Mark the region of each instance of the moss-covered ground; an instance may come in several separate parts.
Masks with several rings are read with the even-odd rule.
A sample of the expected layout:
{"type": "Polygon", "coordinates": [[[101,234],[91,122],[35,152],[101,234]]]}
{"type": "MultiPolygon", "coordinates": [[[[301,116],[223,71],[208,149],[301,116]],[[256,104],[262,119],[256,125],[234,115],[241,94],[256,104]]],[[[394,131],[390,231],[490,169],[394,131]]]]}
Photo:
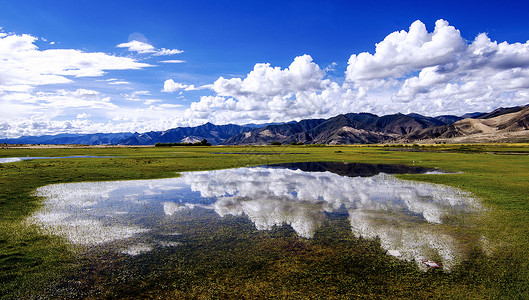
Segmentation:
{"type": "Polygon", "coordinates": [[[529,299],[529,145],[509,144],[505,145],[442,145],[409,147],[397,146],[337,146],[215,147],[20,149],[0,149],[0,157],[30,157],[83,155],[112,156],[105,158],[79,158],[48,160],[30,160],[13,163],[0,164],[0,294],[4,299],[35,298],[250,298],[483,298],[529,299]],[[491,242],[491,253],[483,253],[476,247],[468,259],[449,273],[436,268],[423,273],[414,265],[386,255],[377,240],[367,240],[354,237],[344,217],[332,216],[312,240],[300,238],[286,225],[270,231],[256,231],[250,222],[242,218],[223,219],[240,229],[228,231],[213,217],[197,226],[191,222],[187,226],[203,231],[200,240],[190,240],[186,245],[170,252],[158,252],[147,257],[154,262],[143,261],[147,256],[109,258],[107,253],[78,254],[61,238],[41,234],[38,228],[25,225],[24,219],[41,205],[41,199],[33,196],[34,189],[51,183],[111,180],[164,178],[177,176],[181,171],[217,169],[298,161],[333,161],[400,164],[433,167],[458,173],[443,175],[398,175],[404,179],[425,181],[458,187],[479,197],[488,211],[474,224],[491,242]],[[260,153],[256,155],[240,154],[247,152],[260,153]]]}

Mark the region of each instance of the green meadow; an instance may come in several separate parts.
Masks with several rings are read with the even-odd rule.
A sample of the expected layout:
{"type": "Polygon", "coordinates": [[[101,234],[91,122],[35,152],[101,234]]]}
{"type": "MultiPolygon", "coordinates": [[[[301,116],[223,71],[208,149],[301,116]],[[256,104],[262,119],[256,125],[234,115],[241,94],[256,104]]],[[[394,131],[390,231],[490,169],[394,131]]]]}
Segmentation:
{"type": "Polygon", "coordinates": [[[0,294],[3,299],[38,298],[235,298],[324,298],[451,298],[528,299],[529,292],[529,144],[486,144],[482,145],[379,146],[293,146],[86,148],[35,149],[0,149],[0,157],[57,157],[85,155],[106,157],[29,160],[0,164],[0,294]],[[402,179],[448,185],[470,192],[478,198],[486,210],[465,223],[468,231],[479,232],[487,241],[487,252],[476,246],[478,240],[468,236],[469,257],[452,270],[432,269],[423,272],[413,263],[400,260],[385,254],[378,240],[354,237],[346,220],[339,217],[328,219],[312,240],[301,238],[288,226],[277,226],[271,231],[256,231],[250,221],[233,217],[224,217],[236,230],[225,230],[210,216],[204,215],[202,220],[189,221],[188,227],[200,233],[199,238],[171,252],[158,252],[145,256],[111,258],[109,253],[78,250],[61,238],[45,234],[39,227],[25,223],[26,218],[43,204],[41,199],[33,195],[36,188],[50,184],[74,182],[149,179],[174,177],[185,171],[210,170],[288,162],[316,162],[325,161],[398,164],[437,168],[454,173],[438,175],[416,174],[396,175],[402,179]]]}

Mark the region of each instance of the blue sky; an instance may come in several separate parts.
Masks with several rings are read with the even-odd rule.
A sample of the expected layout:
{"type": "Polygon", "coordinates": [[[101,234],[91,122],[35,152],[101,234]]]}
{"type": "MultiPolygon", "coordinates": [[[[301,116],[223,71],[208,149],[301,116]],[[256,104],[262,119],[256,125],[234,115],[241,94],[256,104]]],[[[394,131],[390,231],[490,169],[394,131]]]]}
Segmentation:
{"type": "Polygon", "coordinates": [[[369,112],[379,114],[415,112],[428,115],[455,114],[492,110],[499,106],[529,105],[529,20],[526,16],[529,6],[525,1],[174,1],[0,1],[0,137],[48,134],[163,130],[174,127],[199,125],[209,121],[217,124],[274,122],[334,116],[340,113],[369,112]]]}

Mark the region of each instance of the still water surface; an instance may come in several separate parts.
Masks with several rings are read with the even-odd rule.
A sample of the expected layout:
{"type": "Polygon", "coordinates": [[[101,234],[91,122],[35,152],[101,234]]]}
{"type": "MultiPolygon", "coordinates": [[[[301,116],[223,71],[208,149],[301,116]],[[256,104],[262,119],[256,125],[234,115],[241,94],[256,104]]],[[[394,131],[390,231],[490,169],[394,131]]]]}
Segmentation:
{"type": "Polygon", "coordinates": [[[30,156],[24,157],[12,157],[0,158],[0,163],[8,163],[17,162],[25,160],[31,160],[52,159],[57,159],[78,158],[108,158],[111,156],[95,156],[81,155],[79,156],[75,156],[55,157],[28,157],[30,156]]]}
{"type": "Polygon", "coordinates": [[[232,216],[249,219],[257,231],[264,231],[283,226],[290,226],[301,239],[311,239],[331,215],[340,215],[347,219],[352,234],[358,237],[380,239],[381,246],[390,255],[409,261],[414,261],[422,268],[421,260],[435,257],[447,271],[466,256],[464,244],[456,230],[446,230],[446,226],[458,227],[458,221],[481,210],[479,202],[468,193],[448,186],[402,180],[391,175],[401,173],[427,173],[433,170],[412,167],[345,163],[298,163],[267,166],[183,173],[181,177],[166,179],[56,184],[39,188],[36,194],[45,198],[43,207],[29,218],[29,222],[39,225],[50,233],[62,236],[75,245],[94,247],[108,247],[124,255],[148,255],[152,251],[160,248],[181,247],[186,241],[180,237],[201,232],[181,225],[190,220],[213,214],[221,221],[232,216]]]}

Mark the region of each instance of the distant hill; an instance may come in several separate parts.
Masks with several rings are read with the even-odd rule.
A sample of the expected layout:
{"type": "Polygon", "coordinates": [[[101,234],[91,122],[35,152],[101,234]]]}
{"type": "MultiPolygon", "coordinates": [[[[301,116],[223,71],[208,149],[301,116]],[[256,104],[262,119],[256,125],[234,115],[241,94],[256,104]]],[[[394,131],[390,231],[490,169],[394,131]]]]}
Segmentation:
{"type": "Polygon", "coordinates": [[[299,141],[306,142],[305,133],[316,127],[327,120],[324,119],[311,119],[307,120],[303,120],[298,122],[292,122],[276,125],[270,125],[233,136],[223,143],[229,145],[248,144],[268,144],[273,141],[289,142],[292,141],[299,141]]]}
{"type": "Polygon", "coordinates": [[[215,125],[207,122],[206,124],[194,127],[180,127],[163,131],[153,131],[141,134],[137,133],[120,141],[120,144],[125,145],[152,145],[158,143],[191,143],[198,142],[205,139],[213,145],[221,144],[227,139],[235,135],[252,130],[252,127],[245,127],[231,124],[227,125],[215,125]]]}
{"type": "Polygon", "coordinates": [[[396,139],[396,142],[403,142],[407,143],[421,141],[426,143],[437,142],[462,143],[497,142],[529,142],[529,106],[520,106],[522,107],[500,108],[488,113],[483,113],[474,118],[466,118],[447,125],[428,128],[413,132],[396,139]]]}
{"type": "Polygon", "coordinates": [[[448,124],[459,118],[455,116],[445,116],[441,118],[435,118],[414,114],[407,115],[401,114],[388,115],[380,117],[374,114],[366,113],[351,113],[326,119],[312,119],[262,127],[235,136],[225,141],[227,145],[246,144],[255,144],[262,145],[274,142],[279,142],[286,144],[294,142],[325,144],[350,144],[381,143],[418,130],[436,126],[448,124]]]}
{"type": "Polygon", "coordinates": [[[488,119],[507,114],[518,112],[528,107],[526,106],[516,106],[518,107],[513,107],[505,108],[501,107],[489,113],[485,113],[480,115],[474,118],[481,119],[488,119]]]}
{"type": "Polygon", "coordinates": [[[32,136],[24,136],[12,139],[0,139],[0,143],[15,144],[49,144],[53,145],[66,144],[100,145],[111,145],[120,144],[121,141],[133,135],[133,133],[98,133],[94,134],[62,134],[54,135],[32,136]]]}
{"type": "Polygon", "coordinates": [[[108,133],[86,134],[70,134],[48,135],[34,137],[28,136],[12,139],[0,139],[0,143],[17,144],[74,144],[97,145],[153,145],[156,143],[164,143],[197,142],[206,139],[213,145],[219,144],[230,137],[252,129],[253,128],[234,125],[215,125],[207,123],[196,127],[180,127],[163,131],[153,131],[145,133],[108,133]]]}

